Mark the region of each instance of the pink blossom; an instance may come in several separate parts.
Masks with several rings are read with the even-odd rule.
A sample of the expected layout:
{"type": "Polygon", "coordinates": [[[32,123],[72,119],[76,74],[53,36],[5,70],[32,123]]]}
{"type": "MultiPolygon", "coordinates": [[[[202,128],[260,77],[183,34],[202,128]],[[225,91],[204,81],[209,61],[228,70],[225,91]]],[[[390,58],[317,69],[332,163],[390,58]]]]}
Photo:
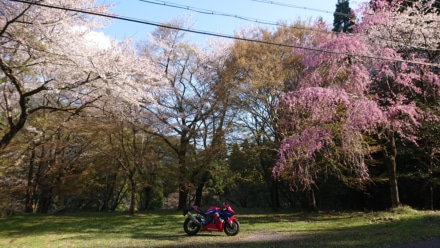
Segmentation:
{"type": "Polygon", "coordinates": [[[364,139],[366,134],[372,135],[381,132],[399,135],[404,141],[417,142],[416,132],[422,118],[428,116],[429,110],[425,113],[416,103],[420,100],[436,99],[440,93],[440,76],[430,67],[422,63],[428,62],[424,50],[437,49],[440,29],[432,26],[424,18],[440,20],[439,16],[421,12],[422,7],[433,2],[416,1],[413,7],[401,9],[402,0],[375,0],[362,6],[359,11],[362,15],[362,21],[357,24],[355,35],[334,35],[326,33],[312,34],[303,45],[317,48],[313,51],[294,49],[293,55],[303,58],[304,74],[297,88],[283,95],[280,106],[283,113],[282,123],[284,139],[279,149],[279,160],[274,169],[274,176],[288,178],[294,188],[310,188],[319,172],[328,169],[320,167],[316,159],[336,156],[340,163],[334,173],[349,173],[358,178],[360,182],[368,180],[369,176],[365,160],[371,150],[364,139]],[[317,52],[316,50],[329,51],[333,52],[317,52]],[[355,56],[361,54],[365,56],[355,56]]]}

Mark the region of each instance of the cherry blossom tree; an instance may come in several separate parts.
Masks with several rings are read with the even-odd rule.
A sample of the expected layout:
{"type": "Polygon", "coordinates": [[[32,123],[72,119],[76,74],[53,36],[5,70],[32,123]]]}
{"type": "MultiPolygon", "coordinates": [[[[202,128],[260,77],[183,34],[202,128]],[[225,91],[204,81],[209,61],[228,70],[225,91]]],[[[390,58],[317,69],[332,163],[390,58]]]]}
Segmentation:
{"type": "Polygon", "coordinates": [[[391,205],[396,208],[400,203],[397,180],[397,169],[396,158],[397,154],[396,143],[397,138],[416,143],[418,138],[416,132],[420,125],[420,120],[427,118],[437,118],[431,114],[430,107],[436,107],[432,103],[438,102],[438,97],[440,93],[440,88],[438,48],[440,43],[440,32],[438,26],[440,19],[437,9],[434,7],[435,1],[415,1],[409,6],[403,1],[375,1],[374,13],[370,8],[365,8],[364,20],[358,30],[367,34],[372,47],[378,51],[379,56],[392,58],[396,60],[378,61],[372,66],[372,87],[376,101],[386,115],[388,122],[385,128],[378,132],[378,138],[383,144],[382,150],[388,170],[391,196],[391,205]]]}
{"type": "MultiPolygon", "coordinates": [[[[207,148],[217,150],[212,146],[222,146],[223,133],[226,125],[225,118],[225,112],[228,102],[228,96],[220,93],[228,90],[220,84],[217,73],[222,65],[223,57],[227,48],[227,44],[217,44],[205,50],[185,40],[185,33],[179,30],[170,29],[163,27],[158,27],[149,38],[148,43],[140,46],[141,54],[146,58],[152,58],[166,83],[154,97],[154,104],[146,103],[144,107],[147,112],[151,113],[154,117],[149,119],[153,133],[163,139],[174,152],[179,164],[177,175],[179,183],[179,197],[178,210],[186,207],[190,190],[196,188],[203,189],[203,180],[197,182],[194,177],[204,178],[203,174],[210,163],[209,160],[203,160],[204,164],[196,163],[201,158],[196,156],[199,149],[206,152],[207,148]]],[[[181,27],[188,25],[186,20],[170,20],[167,25],[181,27]]]]}
{"type": "MultiPolygon", "coordinates": [[[[42,109],[53,111],[67,111],[74,115],[86,106],[101,105],[109,98],[119,97],[119,102],[134,104],[150,99],[151,86],[160,81],[154,78],[154,68],[150,66],[150,62],[137,57],[135,51],[129,41],[119,42],[111,41],[97,45],[93,38],[97,36],[94,29],[103,27],[106,20],[94,16],[82,14],[72,11],[67,11],[25,3],[2,0],[0,4],[0,70],[0,85],[2,93],[0,104],[2,113],[0,149],[4,149],[14,137],[25,125],[28,116],[42,109]]],[[[105,13],[110,6],[98,5],[92,0],[44,1],[49,5],[82,9],[105,13]]]]}
{"type": "Polygon", "coordinates": [[[334,53],[295,49],[295,53],[304,54],[304,64],[306,75],[298,87],[283,97],[285,137],[279,151],[280,160],[273,173],[278,177],[287,177],[295,187],[310,188],[320,173],[335,173],[340,177],[347,173],[363,182],[369,178],[368,171],[364,160],[370,152],[368,144],[365,139],[365,134],[375,135],[380,140],[390,180],[391,204],[394,208],[400,204],[398,193],[396,169],[396,138],[416,143],[416,131],[423,111],[429,111],[420,107],[420,99],[437,99],[439,92],[439,81],[438,69],[435,65],[439,58],[431,55],[437,51],[440,38],[438,29],[439,17],[431,7],[434,1],[418,1],[411,6],[402,9],[401,1],[384,1],[378,0],[364,6],[361,10],[362,21],[356,25],[354,34],[333,36],[330,34],[320,33],[310,37],[309,42],[301,45],[334,52],[334,53]]]}
{"type": "MultiPolygon", "coordinates": [[[[365,155],[368,151],[368,147],[363,138],[363,132],[373,132],[377,124],[384,116],[374,101],[370,99],[365,95],[368,90],[369,80],[368,70],[363,59],[354,57],[350,54],[361,51],[368,52],[368,47],[362,44],[362,39],[341,34],[337,38],[327,32],[317,32],[312,34],[301,45],[305,46],[315,43],[319,44],[316,48],[333,51],[337,49],[339,53],[325,53],[299,49],[294,51],[298,56],[303,58],[304,67],[307,68],[297,87],[282,96],[281,106],[283,110],[281,126],[283,130],[284,139],[279,150],[279,161],[273,172],[276,177],[286,176],[291,182],[293,187],[309,191],[314,184],[318,174],[324,171],[342,176],[346,173],[361,180],[367,180],[368,172],[364,159],[365,155]],[[318,159],[323,160],[318,167],[318,159]]],[[[317,29],[326,30],[322,23],[317,23],[317,29]]]]}

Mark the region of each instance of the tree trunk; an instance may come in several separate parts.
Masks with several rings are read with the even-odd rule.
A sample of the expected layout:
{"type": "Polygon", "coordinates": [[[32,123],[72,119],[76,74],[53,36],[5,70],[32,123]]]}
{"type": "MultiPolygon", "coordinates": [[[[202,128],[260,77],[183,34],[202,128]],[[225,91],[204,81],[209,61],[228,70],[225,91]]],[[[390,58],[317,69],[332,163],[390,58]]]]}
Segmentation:
{"type": "Polygon", "coordinates": [[[136,194],[137,186],[134,177],[134,172],[131,171],[129,177],[130,184],[131,188],[131,191],[130,204],[128,212],[130,215],[134,215],[135,211],[136,201],[136,194]]]}
{"type": "Polygon", "coordinates": [[[428,183],[429,187],[429,208],[430,210],[434,210],[434,190],[435,186],[433,182],[433,180],[436,180],[433,177],[433,171],[435,167],[435,156],[438,151],[436,149],[432,148],[430,149],[429,164],[429,179],[428,183]]]}
{"type": "Polygon", "coordinates": [[[434,188],[431,182],[429,184],[429,208],[430,210],[434,210],[434,188]]]}
{"type": "Polygon", "coordinates": [[[270,192],[271,202],[272,209],[273,211],[277,211],[278,210],[280,206],[279,195],[278,186],[278,182],[274,180],[272,180],[270,188],[270,192]]]}
{"type": "Polygon", "coordinates": [[[100,211],[108,211],[109,209],[109,203],[110,203],[113,192],[115,182],[114,181],[114,180],[109,181],[109,175],[106,175],[106,186],[103,194],[102,199],[103,202],[101,208],[100,206],[100,211]]]}
{"type": "Polygon", "coordinates": [[[204,187],[204,182],[201,182],[197,188],[196,191],[195,200],[194,205],[201,206],[202,199],[202,195],[204,187]]]}
{"type": "Polygon", "coordinates": [[[178,174],[179,182],[179,194],[178,205],[177,210],[182,210],[186,208],[187,206],[187,198],[189,193],[188,182],[187,184],[186,162],[186,157],[187,147],[189,143],[189,141],[186,137],[186,133],[184,132],[181,137],[180,143],[178,151],[179,171],[179,176],[178,174]]]}
{"type": "Polygon", "coordinates": [[[146,187],[144,187],[144,200],[143,204],[144,210],[148,210],[150,207],[150,203],[152,200],[153,192],[153,188],[150,186],[146,187]]]}
{"type": "Polygon", "coordinates": [[[125,188],[127,178],[125,177],[124,176],[123,182],[120,187],[118,191],[111,197],[112,201],[111,207],[110,210],[112,212],[114,212],[121,202],[123,200],[121,199],[125,197],[127,191],[125,188]]]}
{"type": "Polygon", "coordinates": [[[399,196],[396,167],[396,163],[397,149],[396,147],[394,135],[392,135],[389,142],[387,144],[384,148],[384,153],[385,161],[389,178],[390,195],[391,203],[391,207],[394,208],[398,207],[401,205],[399,196]]]}
{"type": "MultiPolygon", "coordinates": [[[[103,203],[101,208],[100,211],[114,211],[119,203],[119,199],[122,191],[124,190],[122,188],[124,184],[125,186],[126,179],[124,176],[123,182],[121,188],[117,192],[116,186],[116,182],[118,179],[118,175],[117,173],[113,173],[109,175],[107,174],[105,179],[106,185],[104,193],[102,199],[103,199],[103,203]]],[[[117,169],[121,168],[118,165],[117,169]]]]}
{"type": "Polygon", "coordinates": [[[186,202],[189,192],[187,189],[180,187],[179,193],[178,206],[177,210],[182,210],[186,208],[187,207],[187,203],[186,202]]]}
{"type": "Polygon", "coordinates": [[[62,195],[58,194],[58,195],[57,199],[58,197],[57,211],[65,211],[65,197],[62,195]]]}
{"type": "Polygon", "coordinates": [[[34,147],[33,149],[32,147],[31,155],[29,163],[28,175],[27,180],[27,184],[25,202],[25,212],[28,213],[32,213],[33,211],[33,192],[34,192],[33,188],[33,183],[32,183],[34,167],[35,157],[36,156],[34,147]]]}
{"type": "Polygon", "coordinates": [[[24,87],[22,83],[14,74],[13,70],[0,58],[0,68],[3,72],[6,77],[13,83],[15,87],[21,89],[17,93],[19,94],[19,98],[18,102],[19,102],[20,113],[17,119],[14,120],[14,116],[12,111],[11,104],[9,101],[8,97],[5,97],[7,110],[6,111],[7,123],[9,124],[0,140],[0,150],[5,149],[16,135],[24,126],[27,120],[28,116],[28,99],[25,95],[24,87]]]}
{"type": "Polygon", "coordinates": [[[39,199],[38,210],[39,213],[47,214],[49,211],[52,204],[52,188],[49,186],[42,186],[40,190],[40,194],[41,194],[39,199]]]}
{"type": "Polygon", "coordinates": [[[308,211],[310,212],[314,212],[318,211],[318,206],[317,208],[316,201],[314,191],[315,190],[311,189],[305,192],[308,203],[308,211]]]}

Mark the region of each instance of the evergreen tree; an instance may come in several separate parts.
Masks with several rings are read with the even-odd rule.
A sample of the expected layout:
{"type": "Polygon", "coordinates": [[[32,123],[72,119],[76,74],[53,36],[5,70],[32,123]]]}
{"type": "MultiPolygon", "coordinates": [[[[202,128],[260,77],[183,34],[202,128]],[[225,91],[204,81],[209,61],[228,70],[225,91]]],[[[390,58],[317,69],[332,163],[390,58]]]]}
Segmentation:
{"type": "Polygon", "coordinates": [[[349,5],[349,0],[338,0],[338,2],[336,5],[336,9],[334,14],[333,29],[334,32],[340,32],[349,33],[353,32],[352,26],[354,25],[353,18],[354,20],[354,15],[349,5]]]}

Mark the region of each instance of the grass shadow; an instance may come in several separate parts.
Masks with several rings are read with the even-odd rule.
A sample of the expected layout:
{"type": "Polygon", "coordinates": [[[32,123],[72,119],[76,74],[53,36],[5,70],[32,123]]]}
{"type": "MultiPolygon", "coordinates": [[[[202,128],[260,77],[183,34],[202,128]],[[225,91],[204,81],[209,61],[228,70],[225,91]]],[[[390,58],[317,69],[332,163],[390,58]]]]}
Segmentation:
{"type": "MultiPolygon", "coordinates": [[[[241,225],[241,232],[236,236],[231,237],[222,232],[201,232],[195,236],[187,236],[183,230],[183,216],[175,211],[152,211],[137,214],[133,216],[121,213],[69,213],[53,215],[23,215],[0,219],[0,238],[6,240],[2,244],[23,242],[34,237],[44,240],[50,237],[57,246],[73,243],[78,247],[96,247],[98,243],[104,246],[130,247],[282,247],[392,247],[396,245],[434,238],[440,236],[440,214],[436,212],[431,214],[414,214],[410,215],[390,213],[364,213],[360,212],[334,213],[317,213],[311,214],[299,212],[264,213],[246,212],[237,215],[241,225]]],[[[25,247],[27,245],[15,245],[25,247]]]]}

